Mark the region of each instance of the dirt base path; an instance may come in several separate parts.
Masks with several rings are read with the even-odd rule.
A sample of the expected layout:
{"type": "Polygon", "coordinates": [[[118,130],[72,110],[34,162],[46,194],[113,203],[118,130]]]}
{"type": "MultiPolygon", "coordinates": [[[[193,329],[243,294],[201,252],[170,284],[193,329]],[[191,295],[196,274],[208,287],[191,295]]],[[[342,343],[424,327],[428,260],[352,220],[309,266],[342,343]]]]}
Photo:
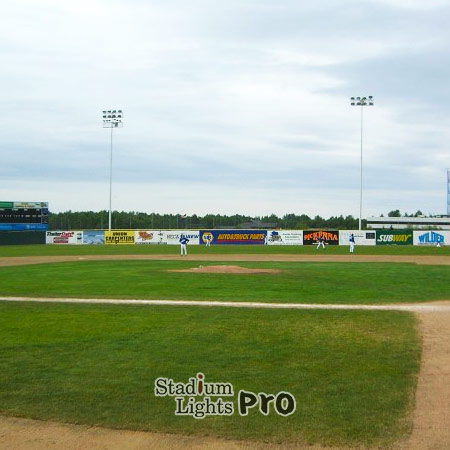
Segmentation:
{"type": "Polygon", "coordinates": [[[308,255],[244,254],[240,255],[232,254],[219,254],[207,255],[197,254],[181,257],[178,255],[100,255],[68,256],[38,256],[16,257],[0,257],[0,267],[5,266],[35,264],[64,262],[85,261],[116,260],[163,260],[204,261],[229,262],[259,261],[276,262],[375,262],[414,263],[424,265],[450,265],[450,256],[408,255],[403,256],[391,255],[332,255],[321,253],[320,254],[308,255]]]}
{"type": "Polygon", "coordinates": [[[408,304],[408,303],[374,305],[348,304],[326,304],[292,303],[252,302],[192,300],[162,300],[154,299],[150,300],[142,299],[129,299],[65,298],[20,297],[0,296],[0,302],[24,302],[47,303],[88,304],[107,305],[136,306],[174,306],[178,307],[183,306],[225,308],[276,309],[300,309],[333,310],[361,310],[384,311],[421,312],[434,312],[445,311],[450,312],[450,300],[442,300],[434,302],[408,304]]]}
{"type": "Polygon", "coordinates": [[[70,425],[25,419],[0,417],[0,449],[5,450],[198,450],[202,449],[215,450],[295,450],[348,450],[344,448],[330,447],[279,444],[281,445],[229,440],[205,437],[196,437],[144,432],[137,432],[122,430],[115,430],[77,425],[70,425]]]}
{"type": "Polygon", "coordinates": [[[423,340],[423,352],[420,373],[416,395],[416,402],[413,423],[413,432],[410,440],[401,448],[405,450],[450,450],[450,312],[440,312],[419,313],[420,327],[423,340]]]}

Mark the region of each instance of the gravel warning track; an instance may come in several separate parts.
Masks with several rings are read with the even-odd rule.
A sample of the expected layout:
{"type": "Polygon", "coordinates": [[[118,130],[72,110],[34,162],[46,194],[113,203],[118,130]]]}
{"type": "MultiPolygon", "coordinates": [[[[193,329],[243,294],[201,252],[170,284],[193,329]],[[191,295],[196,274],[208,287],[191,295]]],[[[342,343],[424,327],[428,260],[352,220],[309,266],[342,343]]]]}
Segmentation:
{"type": "Polygon", "coordinates": [[[4,257],[0,258],[0,267],[5,266],[52,263],[65,262],[110,260],[112,261],[121,260],[164,260],[168,261],[172,260],[195,261],[240,262],[249,261],[260,262],[354,262],[358,263],[377,262],[404,263],[413,263],[423,265],[450,265],[450,256],[407,255],[403,256],[391,255],[332,255],[321,253],[316,255],[293,255],[259,254],[226,254],[200,255],[202,254],[189,255],[182,258],[178,255],[109,255],[61,256],[38,256],[16,257],[4,257]]]}

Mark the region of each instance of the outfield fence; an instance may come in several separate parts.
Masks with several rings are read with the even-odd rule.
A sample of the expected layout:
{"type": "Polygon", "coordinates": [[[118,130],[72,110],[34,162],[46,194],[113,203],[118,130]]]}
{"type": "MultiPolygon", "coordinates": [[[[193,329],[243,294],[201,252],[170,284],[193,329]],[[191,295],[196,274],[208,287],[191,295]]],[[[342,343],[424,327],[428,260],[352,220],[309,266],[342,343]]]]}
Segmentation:
{"type": "Polygon", "coordinates": [[[189,238],[189,245],[265,245],[271,246],[288,245],[315,245],[321,240],[327,245],[349,245],[350,235],[354,236],[356,245],[372,246],[383,245],[450,245],[450,231],[435,230],[317,230],[218,230],[89,230],[67,231],[46,231],[45,244],[70,245],[122,245],[126,244],[147,245],[179,245],[179,240],[183,237],[189,238]]]}

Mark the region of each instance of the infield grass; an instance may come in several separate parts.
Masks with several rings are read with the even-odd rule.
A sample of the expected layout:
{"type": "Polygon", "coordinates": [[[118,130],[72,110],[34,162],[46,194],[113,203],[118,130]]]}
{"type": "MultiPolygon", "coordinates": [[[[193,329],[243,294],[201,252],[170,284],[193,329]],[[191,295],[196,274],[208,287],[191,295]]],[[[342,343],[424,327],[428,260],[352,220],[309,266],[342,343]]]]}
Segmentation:
{"type": "Polygon", "coordinates": [[[109,427],[283,442],[290,441],[336,445],[387,445],[410,432],[414,391],[420,363],[420,346],[414,315],[396,312],[244,310],[211,308],[74,305],[42,304],[1,302],[0,307],[0,410],[1,414],[109,427]],[[248,416],[210,417],[201,420],[174,416],[175,402],[173,398],[156,398],[153,393],[155,378],[162,376],[185,382],[199,371],[205,373],[207,381],[232,383],[236,393],[241,389],[275,394],[284,389],[296,397],[297,411],[286,418],[272,414],[266,417],[253,408],[248,416]]]}
{"type": "Polygon", "coordinates": [[[201,265],[216,265],[220,263],[184,261],[125,261],[84,261],[37,265],[0,267],[0,295],[15,296],[144,299],[248,301],[265,302],[302,303],[359,304],[407,302],[418,302],[434,300],[448,300],[450,296],[450,266],[421,266],[414,264],[386,263],[374,263],[240,262],[235,264],[244,267],[281,269],[281,274],[225,274],[168,272],[169,270],[191,268],[201,265]]]}

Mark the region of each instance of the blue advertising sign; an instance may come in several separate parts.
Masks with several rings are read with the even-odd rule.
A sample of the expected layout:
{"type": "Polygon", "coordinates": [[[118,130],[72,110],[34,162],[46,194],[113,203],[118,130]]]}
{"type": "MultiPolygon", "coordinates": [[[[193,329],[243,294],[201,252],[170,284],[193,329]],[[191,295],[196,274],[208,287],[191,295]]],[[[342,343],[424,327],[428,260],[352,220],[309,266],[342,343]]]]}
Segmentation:
{"type": "Polygon", "coordinates": [[[32,223],[0,223],[0,231],[46,231],[48,228],[48,224],[32,223]]]}
{"type": "Polygon", "coordinates": [[[267,243],[267,230],[200,230],[200,244],[205,245],[209,240],[212,245],[262,245],[267,243]]]}
{"type": "Polygon", "coordinates": [[[105,244],[105,232],[102,230],[93,230],[89,231],[84,231],[83,234],[83,244],[88,244],[92,245],[99,244],[105,244]]]}
{"type": "Polygon", "coordinates": [[[414,245],[448,245],[450,242],[450,232],[447,230],[440,230],[438,231],[414,231],[414,245]]]}

